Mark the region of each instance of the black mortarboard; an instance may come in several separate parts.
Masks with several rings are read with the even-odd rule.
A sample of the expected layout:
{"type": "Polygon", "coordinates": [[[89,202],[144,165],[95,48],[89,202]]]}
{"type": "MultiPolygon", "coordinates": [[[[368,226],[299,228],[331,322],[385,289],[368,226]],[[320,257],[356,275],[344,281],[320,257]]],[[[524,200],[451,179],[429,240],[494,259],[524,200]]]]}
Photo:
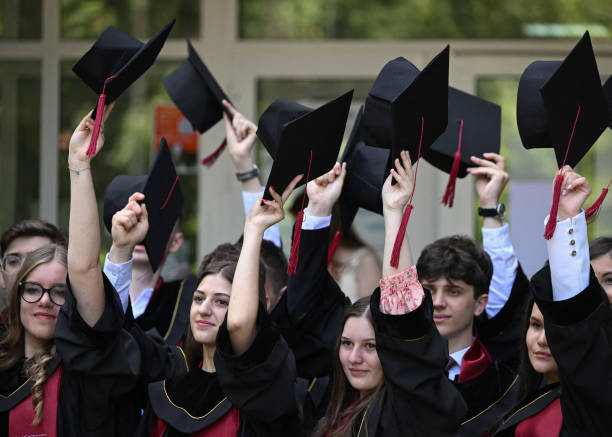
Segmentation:
{"type": "Polygon", "coordinates": [[[270,200],[269,187],[273,186],[276,192],[281,194],[295,176],[305,174],[298,186],[303,185],[307,179],[312,180],[330,171],[337,159],[341,145],[353,91],[353,89],[314,110],[302,105],[282,99],[277,99],[263,113],[259,121],[257,134],[274,161],[266,187],[264,198],[270,200]]]}
{"type": "Polygon", "coordinates": [[[193,127],[201,133],[205,132],[218,122],[222,117],[223,108],[222,99],[230,101],[189,41],[187,41],[188,49],[188,59],[164,79],[164,85],[170,97],[189,121],[193,127]]]}
{"type": "Polygon", "coordinates": [[[610,122],[607,103],[603,91],[588,31],[582,38],[563,61],[536,61],[529,65],[520,78],[517,100],[517,123],[522,142],[525,148],[554,148],[558,166],[566,164],[574,167],[593,145],[610,122]],[[571,144],[565,157],[571,138],[571,144]]]}
{"type": "Polygon", "coordinates": [[[609,127],[612,128],[612,76],[610,76],[603,86],[605,97],[607,101],[609,118],[609,127]]]}
{"type": "Polygon", "coordinates": [[[184,200],[174,165],[165,138],[162,138],[158,152],[148,175],[129,176],[121,175],[113,179],[106,191],[103,214],[105,226],[110,232],[112,225],[112,216],[118,211],[124,208],[132,194],[137,191],[142,192],[145,196],[144,202],[147,207],[149,226],[149,231],[145,238],[144,243],[153,271],[157,270],[165,255],[165,251],[174,226],[182,211],[184,200]]]}
{"type": "Polygon", "coordinates": [[[73,67],[75,74],[93,90],[100,97],[92,115],[96,122],[88,154],[94,154],[104,105],[114,101],[152,65],[162,48],[175,22],[174,18],[146,43],[141,42],[127,34],[111,26],[104,31],[85,54],[73,67]]]}
{"type": "Polygon", "coordinates": [[[460,160],[458,177],[463,179],[467,174],[466,169],[474,165],[470,159],[471,155],[480,157],[484,153],[489,152],[500,153],[501,110],[500,106],[464,92],[449,86],[448,103],[448,125],[446,130],[433,144],[423,156],[430,164],[447,173],[451,172],[455,154],[458,150],[460,131],[462,136],[460,148],[460,160]],[[463,128],[460,130],[460,120],[463,120],[463,128]]]}
{"type": "Polygon", "coordinates": [[[367,97],[361,127],[361,137],[366,144],[377,147],[391,148],[392,152],[387,167],[387,175],[394,159],[399,158],[401,150],[408,150],[413,164],[417,161],[419,154],[419,145],[421,141],[421,154],[445,131],[447,123],[448,81],[449,46],[435,56],[421,72],[409,61],[400,57],[389,62],[383,67],[367,97]]]}
{"type": "Polygon", "coordinates": [[[490,152],[499,153],[500,147],[501,115],[501,108],[497,105],[449,86],[448,99],[448,125],[446,130],[425,153],[423,157],[434,166],[450,175],[443,201],[447,205],[452,207],[454,196],[455,181],[457,177],[462,178],[466,176],[466,168],[473,166],[470,157],[475,156],[481,157],[483,153],[490,152]]]}

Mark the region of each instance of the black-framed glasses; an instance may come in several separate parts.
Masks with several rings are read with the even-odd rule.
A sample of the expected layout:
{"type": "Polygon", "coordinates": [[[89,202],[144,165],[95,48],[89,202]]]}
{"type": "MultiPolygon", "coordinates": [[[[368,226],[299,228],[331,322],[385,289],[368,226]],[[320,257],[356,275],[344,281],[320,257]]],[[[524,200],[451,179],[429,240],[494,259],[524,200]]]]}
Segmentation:
{"type": "Polygon", "coordinates": [[[17,255],[11,254],[5,256],[0,262],[0,266],[5,273],[10,273],[12,274],[17,272],[21,267],[23,263],[24,259],[17,255]]]}
{"type": "Polygon", "coordinates": [[[28,282],[24,281],[19,284],[21,296],[24,301],[30,303],[35,303],[41,300],[46,291],[49,295],[51,302],[59,306],[63,305],[65,303],[66,289],[66,285],[55,285],[50,288],[45,288],[40,284],[36,282],[28,282]]]}

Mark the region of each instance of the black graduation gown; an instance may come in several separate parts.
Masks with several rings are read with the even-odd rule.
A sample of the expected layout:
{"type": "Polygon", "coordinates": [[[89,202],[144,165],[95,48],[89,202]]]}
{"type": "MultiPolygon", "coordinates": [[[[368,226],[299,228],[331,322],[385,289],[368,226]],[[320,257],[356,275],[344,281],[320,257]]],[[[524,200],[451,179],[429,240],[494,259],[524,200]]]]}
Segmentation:
{"type": "MultiPolygon", "coordinates": [[[[82,320],[76,308],[76,301],[70,290],[69,280],[66,301],[59,313],[56,326],[55,339],[57,358],[46,365],[48,376],[61,363],[63,367],[59,390],[57,414],[57,436],[132,436],[141,411],[131,392],[141,362],[138,356],[138,346],[123,329],[123,309],[115,291],[104,275],[105,295],[105,307],[102,316],[92,328],[82,320]]],[[[0,421],[4,433],[8,428],[8,413],[11,408],[30,395],[31,381],[19,387],[26,380],[19,366],[2,375],[2,394],[13,393],[8,397],[0,397],[0,421]]]]}
{"type": "Polygon", "coordinates": [[[130,329],[134,322],[146,332],[154,328],[166,342],[173,345],[180,344],[184,338],[189,322],[189,316],[193,293],[196,287],[196,279],[193,275],[186,279],[168,282],[163,282],[159,289],[155,290],[147,307],[144,313],[134,320],[131,308],[131,303],[126,311],[126,328],[130,329]]]}
{"type": "Polygon", "coordinates": [[[303,402],[304,418],[304,431],[308,435],[320,418],[324,416],[329,398],[331,387],[332,354],[339,334],[340,324],[344,312],[350,305],[350,301],[344,294],[336,282],[327,271],[327,253],[330,227],[316,230],[301,230],[300,251],[296,273],[289,277],[286,291],[271,315],[295,356],[298,375],[301,379],[300,383],[306,386],[307,394],[303,402]]]}
{"type": "Polygon", "coordinates": [[[529,281],[519,264],[509,298],[501,310],[494,317],[489,318],[484,310],[480,316],[475,318],[475,330],[479,340],[483,343],[494,359],[503,363],[513,370],[517,370],[520,346],[523,339],[523,320],[530,294],[529,289],[529,281]]]}
{"type": "Polygon", "coordinates": [[[522,323],[529,295],[529,282],[519,265],[510,295],[503,308],[493,318],[488,318],[485,310],[480,317],[475,318],[475,334],[491,355],[494,361],[487,369],[471,380],[455,384],[467,403],[468,412],[462,423],[458,436],[480,436],[490,431],[499,423],[499,419],[505,415],[516,403],[516,394],[518,390],[518,377],[516,373],[522,334],[522,323]]]}
{"type": "MultiPolygon", "coordinates": [[[[550,268],[544,267],[532,277],[531,286],[536,302],[544,317],[547,342],[557,363],[560,383],[559,392],[563,422],[560,436],[598,436],[609,435],[612,429],[612,313],[608,300],[591,268],[589,286],[573,298],[561,301],[553,301],[550,268]]],[[[515,427],[521,421],[511,415],[495,435],[506,436],[513,436],[515,427]]],[[[546,406],[541,402],[536,405],[523,402],[520,407],[527,405],[519,418],[523,420],[536,414],[546,406]]],[[[547,395],[547,399],[554,400],[554,392],[547,395]]]]}
{"type": "Polygon", "coordinates": [[[375,437],[390,436],[454,436],[462,418],[466,412],[465,402],[445,374],[444,369],[448,359],[448,348],[446,340],[440,336],[433,321],[433,306],[430,293],[426,291],[426,296],[422,305],[413,311],[403,315],[386,315],[379,310],[380,288],[371,295],[370,307],[374,323],[377,350],[384,374],[384,386],[378,399],[365,414],[354,435],[375,437]]]}
{"type": "Polygon", "coordinates": [[[217,338],[217,347],[214,358],[216,373],[210,374],[198,369],[192,369],[188,373],[150,384],[148,388],[149,402],[145,410],[142,423],[137,435],[148,437],[158,417],[169,425],[166,431],[168,437],[187,436],[213,425],[234,407],[239,410],[239,428],[237,437],[299,435],[301,425],[296,390],[296,372],[295,361],[289,348],[263,307],[260,305],[257,322],[257,335],[251,347],[242,355],[234,355],[225,322],[220,326],[217,338]]]}

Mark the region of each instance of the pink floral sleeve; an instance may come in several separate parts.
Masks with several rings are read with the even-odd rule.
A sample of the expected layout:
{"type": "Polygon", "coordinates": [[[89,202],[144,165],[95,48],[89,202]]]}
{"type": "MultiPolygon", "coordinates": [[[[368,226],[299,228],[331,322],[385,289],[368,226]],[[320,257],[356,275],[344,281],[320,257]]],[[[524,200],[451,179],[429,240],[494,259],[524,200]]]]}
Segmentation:
{"type": "Polygon", "coordinates": [[[398,315],[405,314],[414,310],[420,306],[425,296],[423,289],[418,279],[417,273],[415,264],[405,271],[401,272],[389,277],[380,279],[381,298],[380,296],[380,309],[382,313],[398,315]]]}

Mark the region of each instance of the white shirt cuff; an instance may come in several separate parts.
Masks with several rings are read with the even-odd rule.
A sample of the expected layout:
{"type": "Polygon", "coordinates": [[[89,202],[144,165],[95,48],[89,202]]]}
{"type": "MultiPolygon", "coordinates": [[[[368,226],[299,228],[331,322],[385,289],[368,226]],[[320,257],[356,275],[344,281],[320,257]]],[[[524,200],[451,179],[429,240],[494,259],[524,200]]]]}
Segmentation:
{"type": "Polygon", "coordinates": [[[325,228],[330,226],[331,222],[331,215],[323,217],[308,215],[305,210],[303,219],[302,228],[304,230],[315,230],[325,228]]]}
{"type": "Polygon", "coordinates": [[[490,284],[486,309],[487,316],[491,318],[498,314],[507,302],[511,293],[515,280],[518,267],[518,261],[511,242],[508,223],[504,223],[502,227],[496,228],[482,228],[483,242],[483,248],[488,254],[493,265],[493,272],[490,284]]]}
{"type": "Polygon", "coordinates": [[[118,264],[113,263],[109,258],[109,253],[107,253],[105,259],[103,271],[118,294],[124,311],[125,312],[127,308],[129,299],[129,287],[131,283],[132,263],[134,258],[131,258],[126,262],[118,264]]]}
{"type": "MultiPolygon", "coordinates": [[[[553,237],[546,241],[551,273],[551,279],[553,290],[553,299],[557,301],[569,299],[575,296],[589,286],[590,267],[587,228],[585,214],[582,210],[577,216],[557,222],[553,237]]],[[[545,220],[545,225],[548,220],[548,215],[545,220]]]]}
{"type": "Polygon", "coordinates": [[[506,249],[509,247],[512,247],[508,223],[503,223],[502,227],[494,228],[482,228],[483,246],[485,250],[506,249]]]}

